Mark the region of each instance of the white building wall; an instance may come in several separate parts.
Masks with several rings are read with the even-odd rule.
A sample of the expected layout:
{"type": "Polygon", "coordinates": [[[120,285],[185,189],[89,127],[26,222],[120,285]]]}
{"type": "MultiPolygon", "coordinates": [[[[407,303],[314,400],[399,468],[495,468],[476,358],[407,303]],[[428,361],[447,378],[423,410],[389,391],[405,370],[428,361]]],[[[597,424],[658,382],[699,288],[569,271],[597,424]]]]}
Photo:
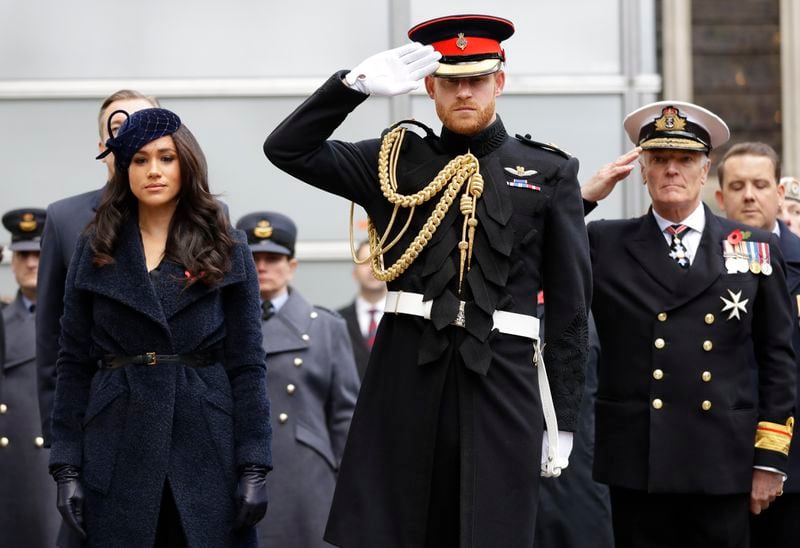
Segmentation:
{"type": "MultiPolygon", "coordinates": [[[[233,221],[253,210],[273,209],[292,215],[300,228],[299,270],[295,285],[314,302],[333,308],[348,301],[353,290],[347,244],[348,203],[297,183],[268,163],[260,148],[269,131],[336,69],[352,67],[368,55],[403,43],[406,29],[419,21],[451,13],[484,13],[486,1],[359,0],[346,2],[237,0],[222,2],[207,0],[140,1],[131,3],[85,0],[78,2],[0,0],[0,164],[4,167],[0,185],[0,213],[19,206],[45,206],[53,200],[102,186],[105,166],[94,160],[97,148],[97,109],[104,96],[125,86],[159,96],[164,106],[177,112],[196,135],[209,160],[212,188],[228,203],[233,221]]],[[[580,159],[582,178],[629,148],[620,125],[625,112],[652,99],[661,84],[654,73],[655,59],[653,0],[495,0],[490,12],[513,20],[517,33],[504,44],[508,58],[507,94],[498,101],[498,109],[510,133],[531,133],[534,139],[554,142],[580,159]]],[[[431,102],[420,92],[410,97],[369,99],[350,116],[334,137],[348,140],[377,136],[382,129],[403,117],[415,117],[438,129],[431,102]]],[[[638,214],[643,206],[640,184],[632,184],[613,194],[591,217],[615,217],[638,214]]],[[[6,259],[0,273],[0,295],[10,295],[14,290],[6,259]]],[[[1,231],[0,243],[8,242],[8,232],[1,231]]]]}

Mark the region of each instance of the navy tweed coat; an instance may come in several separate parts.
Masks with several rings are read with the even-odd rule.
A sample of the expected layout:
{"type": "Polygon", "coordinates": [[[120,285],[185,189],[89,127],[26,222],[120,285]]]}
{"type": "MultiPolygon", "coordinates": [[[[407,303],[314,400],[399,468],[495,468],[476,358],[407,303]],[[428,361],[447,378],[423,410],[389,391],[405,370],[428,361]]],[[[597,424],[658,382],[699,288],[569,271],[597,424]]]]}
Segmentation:
{"type": "Polygon", "coordinates": [[[260,325],[259,291],[254,263],[243,234],[235,230],[236,245],[232,252],[230,272],[213,288],[199,282],[185,289],[185,267],[163,260],[157,276],[148,275],[136,219],[129,220],[121,229],[114,264],[95,268],[87,235],[78,241],[67,275],[56,393],[53,414],[53,440],[50,463],[80,465],[86,498],[85,521],[89,546],[139,547],[153,545],[163,485],[170,483],[189,546],[255,546],[255,530],[232,533],[237,467],[249,463],[271,466],[269,408],[260,325]],[[172,363],[98,371],[97,359],[104,354],[135,355],[150,352],[180,354],[220,349],[224,352],[224,362],[198,368],[172,363]]]}

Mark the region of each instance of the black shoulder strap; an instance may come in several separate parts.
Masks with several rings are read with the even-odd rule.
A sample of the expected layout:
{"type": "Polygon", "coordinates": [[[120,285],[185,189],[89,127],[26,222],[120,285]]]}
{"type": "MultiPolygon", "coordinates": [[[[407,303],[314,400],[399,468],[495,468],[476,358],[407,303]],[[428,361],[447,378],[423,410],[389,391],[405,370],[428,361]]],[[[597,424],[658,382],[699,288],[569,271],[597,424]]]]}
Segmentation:
{"type": "Polygon", "coordinates": [[[522,135],[516,133],[515,137],[526,145],[545,150],[558,154],[566,159],[570,159],[572,157],[570,154],[551,143],[544,143],[532,140],[530,134],[522,135]]]}

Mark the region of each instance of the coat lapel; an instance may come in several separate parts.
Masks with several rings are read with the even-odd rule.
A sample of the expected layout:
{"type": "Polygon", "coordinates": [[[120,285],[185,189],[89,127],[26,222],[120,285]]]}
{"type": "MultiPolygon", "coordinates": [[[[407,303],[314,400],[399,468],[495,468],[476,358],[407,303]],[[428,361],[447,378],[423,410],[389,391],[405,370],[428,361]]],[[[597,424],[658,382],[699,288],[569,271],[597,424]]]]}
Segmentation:
{"type": "Polygon", "coordinates": [[[312,318],[313,306],[296,292],[290,290],[289,299],[271,319],[262,323],[262,327],[267,353],[272,354],[303,349],[307,349],[312,341],[303,340],[303,334],[307,336],[312,318]]]}
{"type": "MultiPolygon", "coordinates": [[[[148,274],[137,224],[135,219],[130,219],[121,226],[117,248],[114,254],[115,263],[101,267],[95,267],[92,263],[91,257],[84,257],[79,262],[75,285],[79,289],[103,295],[139,312],[160,325],[168,332],[169,328],[162,308],[148,274]]],[[[92,254],[91,246],[86,245],[84,253],[92,254]]]]}
{"type": "Polygon", "coordinates": [[[652,278],[667,291],[672,292],[680,279],[686,275],[674,260],[669,257],[669,249],[651,211],[647,212],[640,220],[638,228],[630,239],[624,243],[629,253],[652,278]]]}

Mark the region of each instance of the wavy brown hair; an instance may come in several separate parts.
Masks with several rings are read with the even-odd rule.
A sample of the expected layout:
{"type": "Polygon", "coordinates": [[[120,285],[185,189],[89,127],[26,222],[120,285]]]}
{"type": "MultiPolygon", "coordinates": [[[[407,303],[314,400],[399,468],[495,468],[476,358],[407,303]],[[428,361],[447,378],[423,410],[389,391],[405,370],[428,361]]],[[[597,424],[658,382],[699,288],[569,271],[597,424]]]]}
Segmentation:
{"type": "MultiPolygon", "coordinates": [[[[207,166],[204,154],[195,138],[184,124],[172,136],[176,149],[181,172],[181,187],[175,212],[171,220],[165,252],[165,258],[181,265],[196,276],[187,278],[187,286],[199,281],[209,286],[219,282],[230,268],[230,255],[235,244],[230,232],[230,225],[220,204],[209,191],[207,166]]],[[[127,171],[118,169],[109,183],[99,204],[95,218],[87,228],[91,236],[90,244],[94,254],[93,264],[99,267],[115,263],[114,254],[122,225],[129,219],[138,215],[138,202],[131,190],[127,171]]]]}

